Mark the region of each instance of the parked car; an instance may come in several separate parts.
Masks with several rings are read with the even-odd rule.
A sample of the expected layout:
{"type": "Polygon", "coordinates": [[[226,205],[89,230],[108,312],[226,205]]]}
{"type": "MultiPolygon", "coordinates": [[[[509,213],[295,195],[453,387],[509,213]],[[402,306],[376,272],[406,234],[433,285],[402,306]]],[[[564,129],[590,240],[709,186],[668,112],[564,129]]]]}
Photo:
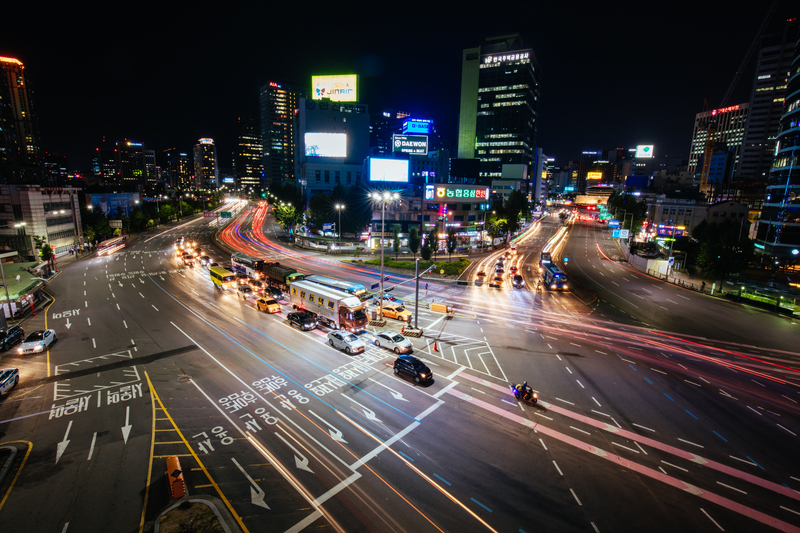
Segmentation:
{"type": "Polygon", "coordinates": [[[282,310],[281,305],[275,300],[271,298],[266,298],[262,297],[257,299],[256,304],[257,307],[260,311],[268,313],[277,313],[282,310]]]}
{"type": "Polygon", "coordinates": [[[402,374],[407,375],[413,378],[415,382],[420,383],[430,381],[434,378],[431,371],[423,362],[417,358],[409,355],[400,355],[395,361],[393,367],[394,373],[398,375],[402,374]]]}
{"type": "Polygon", "coordinates": [[[18,384],[19,380],[19,368],[8,368],[0,370],[0,394],[7,392],[18,384]]]}
{"type": "Polygon", "coordinates": [[[344,350],[346,353],[351,354],[359,353],[365,351],[365,344],[359,337],[352,333],[346,331],[334,330],[327,333],[328,341],[331,346],[337,349],[344,350]]]}
{"type": "Polygon", "coordinates": [[[396,319],[406,322],[410,322],[412,317],[412,313],[400,305],[394,304],[386,305],[385,302],[382,308],[382,313],[384,317],[396,319]]]}
{"type": "Polygon", "coordinates": [[[24,332],[21,326],[13,326],[4,330],[0,330],[0,345],[3,351],[7,351],[11,347],[24,339],[24,332]]]}
{"type": "Polygon", "coordinates": [[[42,352],[46,348],[52,345],[57,339],[55,331],[51,329],[36,331],[31,333],[27,336],[22,344],[18,349],[18,353],[22,355],[42,352]]]}
{"type": "Polygon", "coordinates": [[[287,315],[287,319],[290,324],[304,331],[315,329],[318,325],[316,320],[309,314],[305,312],[292,312],[287,315]]]}
{"type": "Polygon", "coordinates": [[[409,353],[413,351],[413,346],[410,341],[398,333],[391,331],[381,331],[374,334],[374,342],[376,346],[380,347],[382,346],[393,351],[398,354],[403,353],[409,353]]]}

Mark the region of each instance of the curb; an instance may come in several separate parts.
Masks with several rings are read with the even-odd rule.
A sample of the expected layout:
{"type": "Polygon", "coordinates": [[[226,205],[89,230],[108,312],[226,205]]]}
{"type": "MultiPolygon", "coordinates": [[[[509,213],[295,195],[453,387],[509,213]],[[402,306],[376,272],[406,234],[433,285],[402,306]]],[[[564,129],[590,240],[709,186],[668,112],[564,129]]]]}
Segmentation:
{"type": "Polygon", "coordinates": [[[211,508],[218,520],[225,533],[242,533],[242,531],[235,523],[227,510],[223,506],[218,507],[216,503],[222,503],[218,499],[212,496],[203,495],[197,496],[189,496],[187,495],[161,511],[157,516],[155,520],[153,529],[154,533],[159,532],[161,518],[166,514],[186,502],[195,503],[200,503],[206,505],[211,508]],[[223,507],[221,512],[220,507],[223,507]],[[211,500],[217,500],[216,502],[211,500]]]}

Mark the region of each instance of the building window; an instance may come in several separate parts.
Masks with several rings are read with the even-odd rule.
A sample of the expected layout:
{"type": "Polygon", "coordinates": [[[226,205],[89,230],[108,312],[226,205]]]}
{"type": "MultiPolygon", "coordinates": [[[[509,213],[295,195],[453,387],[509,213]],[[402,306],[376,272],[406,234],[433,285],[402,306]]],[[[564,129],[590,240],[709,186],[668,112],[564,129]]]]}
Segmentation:
{"type": "Polygon", "coordinates": [[[347,171],[346,174],[346,182],[347,184],[351,184],[352,178],[352,173],[351,171],[347,171]]]}
{"type": "Polygon", "coordinates": [[[324,183],[328,184],[329,182],[330,184],[330,171],[326,170],[324,172],[324,183]]]}
{"type": "Polygon", "coordinates": [[[321,183],[321,172],[320,170],[316,170],[315,173],[316,183],[321,183]]]}
{"type": "Polygon", "coordinates": [[[359,171],[360,172],[356,172],[356,183],[361,183],[361,172],[359,171]]]}
{"type": "Polygon", "coordinates": [[[340,172],[341,171],[335,171],[335,182],[336,184],[340,184],[341,183],[340,172]]]}

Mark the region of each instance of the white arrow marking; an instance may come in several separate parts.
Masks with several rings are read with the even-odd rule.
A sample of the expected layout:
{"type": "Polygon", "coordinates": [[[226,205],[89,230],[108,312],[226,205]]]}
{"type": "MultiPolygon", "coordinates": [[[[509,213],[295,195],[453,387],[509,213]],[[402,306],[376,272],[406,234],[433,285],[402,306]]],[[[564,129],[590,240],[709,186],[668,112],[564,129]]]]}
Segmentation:
{"type": "Polygon", "coordinates": [[[120,287],[123,287],[123,283],[122,285],[121,281],[118,281],[120,287]]]}
{"type": "Polygon", "coordinates": [[[367,419],[375,421],[382,423],[382,421],[375,417],[375,413],[371,410],[360,404],[351,398],[345,398],[359,406],[362,410],[367,419]]]}
{"type": "Polygon", "coordinates": [[[369,379],[378,385],[379,385],[389,390],[392,395],[396,400],[405,401],[407,402],[408,400],[404,398],[402,394],[397,391],[378,381],[372,378],[367,378],[369,379]]]}
{"type": "Polygon", "coordinates": [[[308,412],[317,418],[323,423],[329,427],[329,433],[333,439],[342,443],[347,443],[347,441],[343,439],[343,435],[342,432],[325,420],[320,416],[313,412],[314,411],[309,410],[308,412]]]}
{"type": "Polygon", "coordinates": [[[65,325],[68,330],[70,328],[72,324],[70,322],[68,317],[65,325]]]}
{"type": "Polygon", "coordinates": [[[70,442],[68,439],[68,435],[71,428],[73,422],[70,421],[66,430],[63,440],[57,444],[56,464],[59,461],[63,453],[70,442]]]}
{"type": "Polygon", "coordinates": [[[130,406],[126,406],[126,418],[125,425],[121,429],[123,434],[124,442],[126,445],[132,427],[129,423],[130,406]]]}
{"type": "Polygon", "coordinates": [[[264,508],[270,511],[270,507],[264,501],[265,494],[263,491],[247,473],[241,465],[237,462],[235,458],[232,458],[232,460],[237,467],[251,483],[251,503],[264,508]]]}
{"type": "Polygon", "coordinates": [[[307,471],[313,474],[313,472],[308,466],[308,459],[289,443],[283,436],[276,432],[275,434],[289,447],[292,449],[295,454],[296,467],[303,470],[307,471]],[[302,459],[298,458],[299,455],[302,459]]]}

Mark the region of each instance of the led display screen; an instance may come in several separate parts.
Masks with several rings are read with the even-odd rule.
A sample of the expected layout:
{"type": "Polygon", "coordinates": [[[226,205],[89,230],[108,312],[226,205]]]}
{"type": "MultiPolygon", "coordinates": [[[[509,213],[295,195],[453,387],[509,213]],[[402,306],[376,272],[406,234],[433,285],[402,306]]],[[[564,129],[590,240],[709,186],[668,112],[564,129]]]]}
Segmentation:
{"type": "Polygon", "coordinates": [[[407,183],[409,179],[409,160],[403,160],[370,158],[370,181],[377,182],[400,182],[407,183]]]}
{"type": "Polygon", "coordinates": [[[602,179],[604,173],[600,172],[588,172],[587,175],[587,179],[590,180],[598,180],[602,179]]]}
{"type": "Polygon", "coordinates": [[[653,151],[654,145],[637,145],[636,150],[635,159],[645,158],[653,158],[653,151]]]}
{"type": "Polygon", "coordinates": [[[334,75],[332,76],[312,76],[312,100],[330,99],[331,101],[350,102],[357,102],[357,75],[334,75]]]}
{"type": "Polygon", "coordinates": [[[428,151],[428,137],[425,135],[399,135],[395,134],[393,137],[393,151],[417,155],[427,155],[428,151]]]}
{"type": "Polygon", "coordinates": [[[421,119],[415,119],[408,119],[403,122],[403,134],[422,134],[427,135],[431,133],[432,125],[433,120],[421,119]]]}
{"type": "Polygon", "coordinates": [[[485,200],[489,198],[489,188],[484,188],[449,186],[438,186],[428,185],[425,189],[425,199],[428,200],[436,198],[478,199],[485,200]]]}
{"type": "Polygon", "coordinates": [[[345,158],[347,154],[346,149],[346,133],[321,133],[309,132],[305,134],[305,155],[311,157],[330,157],[345,158]]]}

